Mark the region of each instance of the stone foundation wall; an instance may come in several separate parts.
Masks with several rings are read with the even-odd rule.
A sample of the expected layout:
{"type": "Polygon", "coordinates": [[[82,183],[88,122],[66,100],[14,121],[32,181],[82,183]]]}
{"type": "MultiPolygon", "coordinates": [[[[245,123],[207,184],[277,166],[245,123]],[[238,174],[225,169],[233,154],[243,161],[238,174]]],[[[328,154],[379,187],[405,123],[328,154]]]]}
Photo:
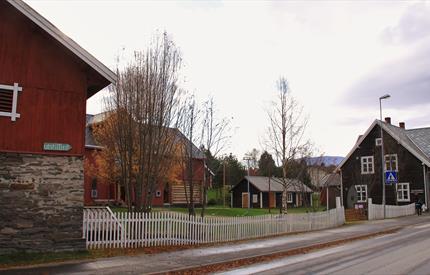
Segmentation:
{"type": "Polygon", "coordinates": [[[82,237],[82,224],[84,189],[83,157],[54,156],[10,153],[0,153],[0,254],[12,253],[22,251],[33,252],[85,250],[85,241],[82,237]]]}

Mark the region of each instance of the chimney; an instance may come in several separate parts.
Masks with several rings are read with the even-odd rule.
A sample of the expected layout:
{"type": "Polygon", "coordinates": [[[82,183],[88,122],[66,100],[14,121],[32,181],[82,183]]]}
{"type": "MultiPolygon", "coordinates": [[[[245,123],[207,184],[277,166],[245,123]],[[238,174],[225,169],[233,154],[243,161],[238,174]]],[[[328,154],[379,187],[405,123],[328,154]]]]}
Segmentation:
{"type": "Polygon", "coordinates": [[[391,117],[385,117],[385,121],[387,124],[391,124],[391,117]]]}
{"type": "Polygon", "coordinates": [[[399,126],[400,128],[405,129],[405,122],[399,122],[399,126]]]}

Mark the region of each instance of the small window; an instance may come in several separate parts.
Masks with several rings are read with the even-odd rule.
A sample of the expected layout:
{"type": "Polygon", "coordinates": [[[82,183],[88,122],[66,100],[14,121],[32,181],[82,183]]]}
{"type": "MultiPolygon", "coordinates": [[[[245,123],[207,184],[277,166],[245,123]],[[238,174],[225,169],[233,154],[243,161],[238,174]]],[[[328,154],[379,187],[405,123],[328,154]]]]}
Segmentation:
{"type": "Polygon", "coordinates": [[[374,157],[372,156],[363,156],[365,157],[361,157],[361,173],[364,174],[373,174],[374,172],[374,157]]]}
{"type": "Polygon", "coordinates": [[[258,194],[253,194],[252,201],[254,203],[258,203],[258,194]]]}
{"type": "Polygon", "coordinates": [[[409,183],[398,183],[397,188],[397,200],[400,202],[409,202],[410,200],[410,196],[409,183]]]}
{"type": "Polygon", "coordinates": [[[14,83],[14,85],[13,86],[0,84],[0,116],[10,117],[12,121],[16,121],[17,120],[15,119],[20,117],[20,115],[17,111],[18,96],[18,92],[22,91],[22,87],[18,87],[18,83],[14,83]]]}
{"type": "Polygon", "coordinates": [[[96,190],[91,190],[91,198],[97,198],[98,196],[98,191],[96,190]]]}
{"type": "Polygon", "coordinates": [[[97,190],[97,178],[93,178],[91,184],[91,189],[93,190],[97,190]]]}
{"type": "Polygon", "coordinates": [[[385,171],[398,171],[398,165],[397,154],[387,154],[389,155],[385,155],[385,171]]]}
{"type": "Polygon", "coordinates": [[[156,197],[161,197],[161,192],[162,191],[158,190],[156,192],[156,197]]]}
{"type": "Polygon", "coordinates": [[[381,146],[382,144],[382,139],[380,138],[376,138],[375,141],[375,145],[377,146],[381,146]]]}
{"type": "Polygon", "coordinates": [[[291,193],[287,193],[287,203],[292,203],[293,201],[293,194],[291,193]]]}
{"type": "Polygon", "coordinates": [[[357,192],[357,202],[366,202],[367,200],[367,185],[355,185],[355,188],[357,192]]]}
{"type": "Polygon", "coordinates": [[[96,198],[98,197],[97,186],[97,179],[95,178],[93,178],[91,182],[91,198],[96,198]]]}

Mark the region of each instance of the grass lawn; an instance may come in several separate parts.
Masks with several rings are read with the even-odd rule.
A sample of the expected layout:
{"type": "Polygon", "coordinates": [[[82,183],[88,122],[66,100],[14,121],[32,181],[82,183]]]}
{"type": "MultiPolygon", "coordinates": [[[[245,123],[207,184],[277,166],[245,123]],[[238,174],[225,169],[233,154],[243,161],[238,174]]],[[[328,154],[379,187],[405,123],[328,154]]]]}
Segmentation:
{"type": "MultiPolygon", "coordinates": [[[[207,207],[205,212],[207,216],[228,216],[232,217],[243,216],[254,216],[270,214],[268,209],[264,209],[254,208],[250,209],[242,208],[224,208],[220,206],[215,207],[207,207]]],[[[289,208],[287,212],[291,214],[298,213],[304,213],[316,211],[318,212],[326,210],[324,206],[316,209],[300,207],[301,208],[289,208]]],[[[172,211],[184,213],[188,213],[188,209],[180,207],[173,207],[167,208],[154,208],[153,211],[172,211]]],[[[128,210],[124,208],[113,208],[113,212],[123,212],[128,210]]],[[[271,214],[279,214],[279,209],[271,209],[271,214]]],[[[201,208],[196,208],[197,215],[201,214],[201,208]]]]}
{"type": "Polygon", "coordinates": [[[3,255],[0,258],[0,267],[6,267],[10,265],[35,264],[39,264],[43,263],[60,261],[71,260],[92,258],[93,256],[90,252],[86,251],[81,251],[77,252],[61,252],[39,253],[18,253],[3,255]]]}

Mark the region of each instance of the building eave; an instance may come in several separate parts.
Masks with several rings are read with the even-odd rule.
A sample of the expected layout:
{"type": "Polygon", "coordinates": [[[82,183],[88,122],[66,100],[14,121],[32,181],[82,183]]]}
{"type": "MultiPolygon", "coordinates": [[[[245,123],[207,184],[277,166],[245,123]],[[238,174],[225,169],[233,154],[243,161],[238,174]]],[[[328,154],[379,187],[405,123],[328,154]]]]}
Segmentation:
{"type": "Polygon", "coordinates": [[[21,0],[8,0],[6,1],[18,10],[33,22],[45,31],[52,37],[63,45],[69,50],[92,68],[107,80],[111,83],[115,83],[117,78],[116,74],[107,67],[88,52],[80,46],[51,23],[27,4],[21,0]]]}

